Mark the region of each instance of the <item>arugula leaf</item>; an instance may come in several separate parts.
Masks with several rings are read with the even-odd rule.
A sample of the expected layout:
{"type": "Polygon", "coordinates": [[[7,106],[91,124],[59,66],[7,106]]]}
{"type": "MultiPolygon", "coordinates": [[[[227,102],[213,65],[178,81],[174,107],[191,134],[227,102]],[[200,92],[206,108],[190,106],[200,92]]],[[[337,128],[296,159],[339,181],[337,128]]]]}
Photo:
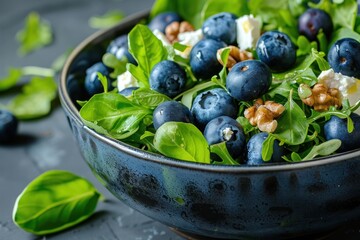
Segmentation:
{"type": "Polygon", "coordinates": [[[129,38],[129,51],[134,57],[138,64],[138,66],[131,64],[127,64],[127,68],[136,79],[146,87],[149,87],[149,83],[148,80],[152,69],[154,65],[163,60],[167,60],[167,51],[160,40],[154,35],[148,27],[144,25],[138,24],[131,30],[128,36],[129,38]]]}
{"type": "Polygon", "coordinates": [[[37,49],[50,44],[53,40],[52,28],[49,23],[45,21],[41,21],[39,14],[35,12],[32,12],[27,16],[25,24],[25,28],[17,33],[16,38],[21,45],[18,51],[20,55],[25,55],[37,49]]]}
{"type": "Polygon", "coordinates": [[[89,19],[89,26],[96,29],[103,29],[111,27],[115,25],[121,21],[124,17],[125,16],[123,12],[118,10],[110,10],[103,15],[101,16],[94,16],[89,19]]]}
{"type": "Polygon", "coordinates": [[[172,99],[167,96],[156,91],[152,90],[148,88],[140,88],[134,91],[133,91],[132,95],[131,100],[137,104],[143,106],[147,108],[154,109],[160,104],[167,101],[169,101],[172,99]]]}
{"type": "Polygon", "coordinates": [[[263,143],[262,148],[262,159],[265,161],[270,161],[273,154],[274,143],[276,139],[272,134],[269,134],[268,136],[263,143]]]}
{"type": "Polygon", "coordinates": [[[33,77],[28,84],[23,87],[22,92],[13,98],[9,103],[7,107],[17,118],[22,120],[33,119],[45,116],[51,111],[51,105],[52,101],[56,98],[57,94],[57,86],[55,81],[53,77],[33,77]]]}
{"type": "Polygon", "coordinates": [[[13,220],[15,224],[26,231],[39,235],[51,234],[73,226],[85,220],[91,216],[95,209],[100,196],[100,194],[90,182],[85,179],[67,171],[59,170],[52,170],[42,174],[32,181],[28,185],[18,197],[16,200],[13,211],[13,220]]]}
{"type": "Polygon", "coordinates": [[[199,129],[190,123],[176,122],[167,122],[162,125],[158,129],[155,134],[154,139],[154,146],[159,152],[168,157],[175,158],[181,160],[202,163],[210,164],[210,153],[207,141],[199,129]]]}
{"type": "Polygon", "coordinates": [[[152,116],[152,111],[144,107],[134,103],[125,97],[117,93],[110,92],[104,93],[96,94],[87,101],[81,109],[80,114],[84,122],[88,127],[92,128],[102,134],[118,139],[123,139],[128,137],[135,133],[139,128],[139,126],[143,121],[146,116],[152,116]]]}
{"type": "Polygon", "coordinates": [[[327,156],[333,153],[340,148],[341,144],[341,140],[337,139],[333,139],[320,144],[315,146],[311,148],[311,151],[301,160],[304,161],[311,160],[315,158],[315,157],[319,155],[322,156],[327,156]]]}
{"type": "Polygon", "coordinates": [[[213,153],[214,153],[220,157],[222,161],[213,161],[213,164],[218,165],[240,165],[239,163],[232,158],[227,149],[226,142],[226,141],[220,143],[211,145],[210,148],[210,152],[213,153]]]}

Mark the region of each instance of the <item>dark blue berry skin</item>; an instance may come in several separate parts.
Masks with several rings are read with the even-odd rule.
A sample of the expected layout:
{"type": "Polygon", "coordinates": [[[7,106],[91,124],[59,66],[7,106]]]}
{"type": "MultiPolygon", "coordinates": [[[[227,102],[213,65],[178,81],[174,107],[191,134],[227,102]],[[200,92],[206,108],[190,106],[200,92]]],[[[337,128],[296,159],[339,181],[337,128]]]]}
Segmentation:
{"type": "Polygon", "coordinates": [[[220,72],[222,68],[222,66],[217,59],[217,50],[226,47],[226,43],[212,39],[203,39],[196,44],[192,49],[190,53],[190,65],[193,73],[196,78],[205,80],[209,79],[220,72]]]}
{"type": "Polygon", "coordinates": [[[341,140],[342,143],[340,148],[336,151],[339,152],[344,152],[360,148],[360,117],[358,114],[352,113],[350,116],[353,121],[354,125],[354,129],[352,133],[349,133],[347,129],[347,119],[342,119],[335,116],[332,116],[329,121],[326,122],[324,126],[324,132],[326,140],[337,139],[341,140]]]}
{"type": "Polygon", "coordinates": [[[202,27],[202,31],[204,35],[204,38],[217,40],[225,42],[227,44],[233,44],[236,42],[237,32],[236,21],[235,23],[236,16],[233,14],[225,12],[223,12],[214,15],[210,17],[203,23],[202,27]]]}
{"type": "Polygon", "coordinates": [[[282,160],[282,156],[284,155],[285,151],[283,147],[279,145],[279,141],[275,140],[273,147],[273,153],[272,158],[268,161],[263,161],[262,156],[262,145],[268,136],[268,133],[264,132],[260,132],[260,133],[253,135],[249,140],[247,144],[247,162],[246,160],[247,165],[259,165],[274,162],[281,162],[282,160]]]}
{"type": "Polygon", "coordinates": [[[97,73],[99,72],[103,75],[107,77],[109,90],[111,89],[111,79],[109,76],[110,73],[108,69],[102,62],[98,62],[93,65],[86,70],[86,75],[84,85],[85,83],[85,89],[89,96],[91,96],[98,93],[104,92],[103,86],[102,85],[98,77],[97,73]]]}
{"type": "Polygon", "coordinates": [[[313,41],[317,41],[317,36],[321,28],[327,39],[330,39],[331,34],[333,30],[333,23],[331,18],[328,13],[324,11],[319,9],[309,8],[299,17],[298,22],[298,30],[300,34],[305,36],[308,40],[313,41]]]}
{"type": "Polygon", "coordinates": [[[330,47],[327,58],[329,63],[331,67],[334,71],[342,74],[347,76],[351,76],[356,78],[360,78],[360,43],[354,39],[350,38],[344,38],[337,41],[330,47]]]}
{"type": "Polygon", "coordinates": [[[272,80],[272,76],[271,71],[267,65],[261,61],[257,60],[248,60],[237,63],[233,66],[228,75],[226,79],[226,87],[232,97],[240,101],[249,101],[258,98],[262,95],[267,92],[271,84],[272,80]]]}
{"type": "Polygon", "coordinates": [[[186,82],[186,73],[184,69],[177,63],[169,60],[163,60],[155,65],[152,70],[150,74],[150,87],[154,90],[164,94],[172,98],[184,91],[186,82]]]}
{"type": "Polygon", "coordinates": [[[0,143],[8,143],[13,140],[17,133],[18,125],[18,121],[16,117],[10,112],[6,110],[1,110],[0,108],[0,143]]]}
{"type": "Polygon", "coordinates": [[[126,97],[131,96],[134,90],[136,90],[140,87],[127,87],[129,88],[125,88],[120,91],[119,90],[119,94],[120,94],[126,97]]]}
{"type": "Polygon", "coordinates": [[[137,64],[135,60],[131,54],[129,53],[128,46],[128,36],[129,35],[125,34],[118,37],[111,41],[107,48],[107,52],[108,52],[116,56],[116,58],[120,60],[124,60],[124,58],[129,62],[135,65],[137,64]]]}
{"type": "Polygon", "coordinates": [[[181,22],[182,20],[182,18],[175,12],[165,12],[159,14],[152,19],[148,25],[149,28],[153,31],[157,28],[160,32],[165,33],[165,30],[168,25],[173,22],[181,22]]]}
{"type": "Polygon", "coordinates": [[[236,118],[238,111],[237,103],[224,89],[220,88],[215,88],[210,90],[202,92],[195,97],[193,104],[191,108],[191,112],[194,118],[195,125],[200,129],[203,130],[207,123],[213,119],[220,116],[228,116],[234,118],[236,118]]]}
{"type": "Polygon", "coordinates": [[[179,122],[192,123],[192,119],[193,119],[189,109],[186,106],[179,102],[175,101],[168,101],[160,104],[156,107],[153,113],[153,124],[156,131],[162,124],[163,124],[167,122],[179,122]]]}
{"type": "Polygon", "coordinates": [[[235,159],[243,155],[246,145],[246,138],[241,125],[234,119],[230,117],[226,116],[221,116],[211,120],[206,126],[204,131],[204,135],[209,145],[220,143],[226,141],[227,150],[231,156],[235,159]],[[230,129],[232,133],[227,136],[226,131],[228,129],[230,129]]]}
{"type": "Polygon", "coordinates": [[[295,46],[287,34],[277,31],[269,31],[261,35],[257,43],[256,50],[259,59],[268,65],[271,70],[275,72],[282,72],[287,70],[294,66],[296,59],[296,51],[295,46]]]}

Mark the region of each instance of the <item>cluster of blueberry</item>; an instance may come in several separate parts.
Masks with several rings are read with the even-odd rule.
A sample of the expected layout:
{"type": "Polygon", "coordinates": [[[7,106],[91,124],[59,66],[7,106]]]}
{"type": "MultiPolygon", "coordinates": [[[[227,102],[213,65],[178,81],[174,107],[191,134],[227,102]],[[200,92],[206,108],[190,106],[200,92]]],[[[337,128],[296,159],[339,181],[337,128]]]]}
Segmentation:
{"type": "MultiPolygon", "coordinates": [[[[163,123],[171,121],[192,123],[200,129],[210,145],[226,141],[227,150],[234,159],[243,159],[246,163],[251,165],[264,163],[261,156],[262,145],[269,133],[264,132],[256,134],[247,140],[242,126],[235,120],[239,112],[238,101],[251,101],[260,97],[268,91],[272,82],[272,72],[283,72],[293,68],[296,62],[296,47],[287,34],[277,31],[269,31],[262,34],[258,40],[255,49],[257,59],[242,61],[233,66],[226,77],[226,89],[217,87],[200,92],[195,98],[190,109],[180,102],[175,100],[162,103],[153,111],[153,124],[156,131],[163,123]]],[[[221,71],[223,67],[217,59],[217,50],[236,43],[237,36],[236,21],[237,16],[224,12],[210,17],[203,23],[202,30],[204,37],[191,50],[189,57],[189,65],[194,76],[199,80],[207,80],[221,71]]],[[[175,61],[165,60],[155,65],[151,72],[149,82],[152,89],[173,98],[186,90],[187,74],[183,67],[175,61]]],[[[349,76],[360,78],[360,42],[350,38],[346,38],[336,41],[328,53],[328,61],[334,71],[349,76]]],[[[309,9],[299,17],[298,31],[310,41],[317,41],[317,35],[321,30],[329,40],[333,27],[330,16],[325,12],[319,9],[309,9]]],[[[328,139],[341,139],[343,143],[341,152],[359,147],[354,141],[349,141],[349,135],[347,131],[346,122],[336,117],[332,117],[325,126],[324,131],[328,139]]],[[[109,76],[109,69],[102,63],[97,63],[88,69],[85,81],[85,88],[89,95],[104,91],[96,73],[100,72],[111,80],[109,76]]],[[[128,40],[127,35],[122,35],[110,43],[107,50],[121,60],[125,57],[130,63],[137,64],[128,50],[128,40]]],[[[155,17],[147,26],[152,30],[158,30],[164,33],[167,25],[175,21],[181,21],[181,17],[174,12],[161,14],[155,17]]],[[[284,152],[284,148],[276,139],[272,159],[280,159],[284,152]]],[[[138,87],[124,88],[120,93],[127,96],[138,87]]],[[[360,127],[360,121],[358,115],[352,114],[356,129],[360,127]]],[[[360,139],[360,134],[357,129],[351,136],[360,139]]]]}

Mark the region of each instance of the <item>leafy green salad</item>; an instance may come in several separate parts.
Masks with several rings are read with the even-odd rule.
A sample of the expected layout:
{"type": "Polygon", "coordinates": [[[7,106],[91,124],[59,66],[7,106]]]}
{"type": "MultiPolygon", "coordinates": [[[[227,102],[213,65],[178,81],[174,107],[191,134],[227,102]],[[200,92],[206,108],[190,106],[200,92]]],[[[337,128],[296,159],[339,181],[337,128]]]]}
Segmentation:
{"type": "MultiPolygon", "coordinates": [[[[342,143],[340,139],[327,139],[324,133],[324,125],[334,116],[345,121],[348,136],[358,136],[357,122],[351,117],[360,105],[359,96],[359,80],[355,79],[351,86],[344,89],[338,86],[343,96],[340,106],[328,106],[320,111],[304,103],[303,99],[309,96],[314,86],[319,83],[321,74],[331,69],[327,56],[330,48],[337,41],[344,38],[360,40],[360,21],[357,2],[352,0],[323,0],[319,1],[291,0],[224,0],[157,0],[151,10],[148,23],[158,15],[165,12],[175,12],[194,27],[193,33],[200,30],[206,20],[210,17],[223,12],[230,13],[237,17],[249,16],[259,23],[261,34],[275,30],[285,34],[290,38],[296,49],[296,61],[292,67],[284,71],[272,71],[272,79],[270,87],[260,98],[264,101],[272,101],[282,105],[285,109],[277,119],[277,128],[268,134],[262,145],[261,156],[264,163],[271,162],[275,143],[285,149],[281,160],[285,162],[296,162],[310,160],[318,156],[325,156],[338,152],[342,143]],[[321,28],[314,40],[310,40],[298,31],[298,19],[308,8],[321,9],[331,17],[333,28],[329,37],[321,28]]],[[[210,89],[221,88],[227,91],[226,83],[230,70],[226,65],[231,55],[230,43],[219,53],[218,59],[224,64],[221,70],[208,79],[200,79],[196,77],[189,62],[189,57],[183,54],[189,50],[189,46],[178,41],[174,41],[166,44],[145,24],[137,24],[127,35],[129,52],[136,62],[131,62],[126,59],[118,59],[112,54],[108,52],[103,55],[102,61],[111,71],[108,76],[98,73],[98,77],[105,91],[91,95],[87,101],[78,102],[81,106],[80,114],[85,124],[99,133],[121,141],[141,149],[181,160],[211,164],[235,165],[246,164],[246,147],[242,156],[235,158],[229,153],[226,140],[215,144],[209,144],[203,134],[203,130],[190,122],[168,122],[155,130],[153,123],[153,111],[161,104],[168,101],[177,101],[190,109],[197,95],[210,89]],[[186,71],[186,82],[181,93],[171,97],[152,88],[149,81],[151,73],[155,65],[164,60],[174,61],[186,71]],[[119,94],[118,83],[126,73],[134,80],[131,86],[137,88],[128,96],[119,94]],[[113,83],[109,83],[108,79],[113,79],[113,83]],[[112,89],[109,85],[116,86],[112,89]]],[[[254,103],[256,99],[236,101],[238,112],[235,119],[240,124],[247,142],[253,136],[261,132],[258,126],[254,126],[244,114],[254,103]]],[[[255,59],[259,59],[255,45],[244,50],[255,59]]]]}

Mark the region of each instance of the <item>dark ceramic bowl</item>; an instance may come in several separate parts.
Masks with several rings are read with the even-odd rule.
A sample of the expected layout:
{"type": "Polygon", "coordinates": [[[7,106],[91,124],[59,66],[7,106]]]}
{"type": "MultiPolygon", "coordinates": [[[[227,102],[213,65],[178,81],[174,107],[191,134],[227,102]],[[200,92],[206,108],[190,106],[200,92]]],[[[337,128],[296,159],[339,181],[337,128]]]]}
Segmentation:
{"type": "Polygon", "coordinates": [[[258,238],[269,237],[277,239],[328,232],[346,224],[360,220],[360,150],[312,161],[290,164],[282,164],[257,167],[207,165],[181,161],[146,152],[99,134],[85,126],[80,118],[76,101],[86,99],[81,83],[86,68],[93,62],[100,60],[105,48],[111,39],[130,30],[139,21],[147,17],[147,13],[141,13],[130,17],[117,26],[89,37],[76,48],[67,61],[61,76],[60,91],[61,101],[74,136],[87,163],[101,182],[119,199],[132,208],[182,233],[200,238],[238,239],[243,237],[258,238]]]}

